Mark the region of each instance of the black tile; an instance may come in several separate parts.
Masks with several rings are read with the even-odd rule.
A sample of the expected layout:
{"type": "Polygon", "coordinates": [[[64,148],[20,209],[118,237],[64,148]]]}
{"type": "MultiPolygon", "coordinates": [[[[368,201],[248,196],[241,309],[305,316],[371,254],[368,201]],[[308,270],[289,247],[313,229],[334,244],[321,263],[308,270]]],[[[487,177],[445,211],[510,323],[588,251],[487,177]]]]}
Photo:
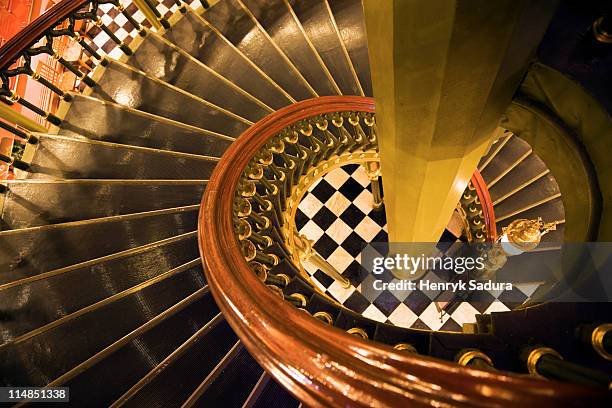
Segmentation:
{"type": "Polygon", "coordinates": [[[116,43],[114,41],[110,40],[109,40],[101,47],[104,52],[108,54],[109,53],[116,47],[116,43]]]}
{"type": "Polygon", "coordinates": [[[350,254],[354,257],[361,253],[367,243],[358,234],[353,231],[341,244],[342,248],[346,250],[350,254]]]}
{"type": "Polygon", "coordinates": [[[516,288],[511,289],[513,290],[505,290],[498,296],[498,300],[505,304],[507,306],[511,308],[515,307],[521,304],[528,298],[523,292],[516,288]]]}
{"type": "Polygon", "coordinates": [[[322,179],[317,185],[310,193],[312,194],[324,204],[337,190],[331,186],[325,179],[322,179]]]}
{"type": "Polygon", "coordinates": [[[344,171],[350,175],[354,173],[360,166],[359,164],[348,164],[341,167],[344,171]]]}
{"type": "Polygon", "coordinates": [[[419,319],[417,319],[411,326],[410,328],[416,329],[431,330],[431,328],[421,320],[419,319]]]}
{"type": "Polygon", "coordinates": [[[386,218],[386,214],[383,205],[383,208],[375,210],[372,211],[368,213],[368,216],[377,223],[380,227],[384,227],[387,223],[386,218]]]}
{"type": "Polygon", "coordinates": [[[397,307],[401,302],[390,292],[385,290],[374,300],[373,304],[380,309],[385,316],[389,316],[397,307]]]}
{"type": "Polygon", "coordinates": [[[138,11],[138,9],[136,5],[132,2],[125,8],[125,9],[128,14],[133,15],[138,11]]]}
{"type": "Polygon", "coordinates": [[[441,326],[439,330],[446,331],[460,332],[462,331],[462,327],[455,321],[451,317],[441,326]]]}
{"type": "Polygon", "coordinates": [[[324,233],[320,239],[314,244],[314,248],[322,257],[326,259],[335,251],[339,244],[334,241],[331,237],[324,233]]]}
{"type": "Polygon", "coordinates": [[[470,304],[472,306],[476,309],[482,314],[492,303],[495,299],[489,292],[485,291],[473,291],[466,299],[470,304]]]}
{"type": "Polygon", "coordinates": [[[460,237],[456,237],[453,233],[446,229],[445,229],[440,239],[441,242],[448,242],[452,243],[456,241],[460,237]]]}
{"type": "Polygon", "coordinates": [[[318,269],[313,275],[313,277],[317,279],[325,288],[329,288],[333,283],[334,279],[328,276],[318,269]]]}
{"type": "Polygon", "coordinates": [[[350,204],[348,208],[344,211],[340,217],[347,225],[353,229],[364,219],[365,215],[362,211],[353,204],[350,204]]]}
{"type": "Polygon", "coordinates": [[[344,276],[350,281],[352,285],[357,286],[363,282],[363,281],[369,274],[367,270],[361,266],[361,264],[354,259],[351,263],[343,273],[344,276]]]}
{"type": "MultiPolygon", "coordinates": [[[[92,39],[103,30],[97,26],[92,26],[87,32],[87,34],[90,39],[92,39]]],[[[92,45],[95,46],[95,45],[96,44],[92,45]]]]}
{"type": "Polygon", "coordinates": [[[384,254],[388,254],[389,250],[388,243],[388,234],[385,230],[381,230],[372,240],[371,242],[379,244],[376,247],[377,250],[383,251],[384,254]]]}
{"type": "Polygon", "coordinates": [[[343,305],[351,310],[355,311],[357,313],[361,313],[371,304],[360,292],[356,291],[347,298],[343,305]]]}
{"type": "Polygon", "coordinates": [[[364,187],[360,184],[353,178],[349,178],[338,190],[351,201],[361,194],[364,189],[364,187]]]}
{"type": "Polygon", "coordinates": [[[108,25],[108,27],[112,32],[116,32],[120,27],[115,21],[111,21],[108,25]]]}
{"type": "Polygon", "coordinates": [[[323,231],[327,230],[335,221],[338,217],[326,207],[322,207],[315,215],[312,219],[323,231]]]}
{"type": "Polygon", "coordinates": [[[403,302],[407,307],[417,315],[420,315],[429,305],[432,301],[424,293],[419,290],[413,290],[407,297],[403,302]]]}
{"type": "Polygon", "coordinates": [[[129,33],[123,41],[125,44],[129,45],[133,40],[132,34],[131,36],[129,33]]]}
{"type": "Polygon", "coordinates": [[[298,231],[300,231],[306,224],[309,220],[310,220],[306,214],[305,214],[298,208],[296,212],[295,219],[296,226],[298,231]]]}
{"type": "Polygon", "coordinates": [[[116,8],[113,7],[105,13],[113,19],[120,13],[116,8]]]}

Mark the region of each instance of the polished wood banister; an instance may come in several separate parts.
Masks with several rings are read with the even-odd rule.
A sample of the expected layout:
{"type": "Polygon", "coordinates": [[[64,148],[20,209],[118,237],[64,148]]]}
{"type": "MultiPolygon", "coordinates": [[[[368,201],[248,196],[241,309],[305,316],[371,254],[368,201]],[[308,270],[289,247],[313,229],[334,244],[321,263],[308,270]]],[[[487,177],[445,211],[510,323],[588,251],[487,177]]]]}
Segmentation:
{"type": "Polygon", "coordinates": [[[12,64],[22,50],[30,46],[41,38],[46,31],[54,27],[60,21],[66,18],[72,13],[84,5],[89,0],[63,0],[37,18],[5,43],[0,49],[0,68],[5,68],[12,64]]]}
{"type": "Polygon", "coordinates": [[[488,241],[495,241],[497,238],[497,230],[493,204],[488,188],[479,171],[476,169],[471,178],[471,181],[476,190],[476,192],[482,207],[486,228],[488,235],[488,241]]]}
{"type": "Polygon", "coordinates": [[[224,155],[208,183],[199,214],[198,239],[208,283],[221,311],[255,359],[278,381],[308,406],[392,406],[421,405],[490,406],[498,405],[557,406],[571,402],[593,406],[605,399],[605,391],[514,375],[474,370],[436,359],[398,351],[389,346],[362,340],[343,331],[326,325],[286,302],[271,291],[257,278],[244,259],[234,232],[232,213],[237,185],[245,166],[269,138],[284,128],[302,119],[319,114],[342,111],[357,111],[374,112],[374,99],[359,97],[323,97],[304,101],[284,108],[259,121],[245,132],[224,155]]]}

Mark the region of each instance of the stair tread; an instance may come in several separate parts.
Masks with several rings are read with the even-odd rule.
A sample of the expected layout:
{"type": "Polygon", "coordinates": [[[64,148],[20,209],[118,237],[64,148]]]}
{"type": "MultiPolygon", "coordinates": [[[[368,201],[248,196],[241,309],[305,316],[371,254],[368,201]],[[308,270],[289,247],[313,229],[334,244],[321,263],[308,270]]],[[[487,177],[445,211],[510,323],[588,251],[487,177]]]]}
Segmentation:
{"type": "Polygon", "coordinates": [[[7,230],[90,219],[199,204],[206,184],[205,180],[184,181],[180,180],[137,180],[64,180],[26,179],[7,182],[1,219],[7,230]],[[97,204],[92,206],[92,200],[97,204]]]}
{"type": "Polygon", "coordinates": [[[190,9],[169,29],[162,34],[165,38],[243,89],[259,99],[274,109],[279,109],[292,103],[280,86],[273,81],[264,73],[251,64],[254,64],[219,32],[207,22],[190,9]]]}
{"type": "Polygon", "coordinates": [[[237,338],[224,319],[220,323],[188,345],[179,356],[164,367],[162,371],[148,381],[133,395],[129,398],[128,403],[130,407],[180,407],[181,405],[201,382],[208,375],[231,348],[237,338]],[[191,373],[187,377],[185,373],[191,373]]]}
{"type": "Polygon", "coordinates": [[[188,153],[220,157],[235,138],[206,130],[166,118],[111,102],[76,93],[57,133],[63,136],[82,136],[95,140],[188,153]]]}
{"type": "Polygon", "coordinates": [[[284,0],[242,0],[272,39],[288,57],[310,87],[312,87],[319,96],[330,95],[339,95],[341,92],[314,46],[305,33],[301,24],[290,8],[289,4],[284,0]]]}
{"type": "Polygon", "coordinates": [[[361,0],[335,0],[327,3],[331,9],[340,33],[341,38],[345,45],[365,96],[369,97],[373,97],[369,60],[367,38],[365,35],[355,35],[355,33],[366,33],[365,20],[363,13],[363,6],[361,0]]]}
{"type": "Polygon", "coordinates": [[[219,158],[177,152],[91,140],[86,138],[66,137],[52,135],[36,134],[39,140],[35,147],[27,147],[35,149],[28,174],[32,178],[46,178],[50,177],[65,178],[83,178],[156,179],[209,178],[219,158]]]}
{"type": "Polygon", "coordinates": [[[153,77],[180,88],[190,93],[249,120],[254,122],[274,111],[272,109],[187,53],[155,33],[149,31],[146,37],[137,50],[127,61],[127,63],[153,77]]]}
{"type": "Polygon", "coordinates": [[[136,384],[151,372],[151,367],[157,364],[158,370],[162,370],[161,364],[168,359],[183,345],[199,333],[206,330],[220,314],[212,296],[206,294],[155,327],[142,334],[90,368],[69,381],[65,385],[71,388],[71,402],[76,406],[87,406],[93,401],[102,406],[109,406],[131,387],[136,384]],[[126,366],[131,368],[125,371],[126,366]]]}
{"type": "Polygon", "coordinates": [[[208,407],[216,405],[227,407],[241,407],[243,403],[247,400],[249,395],[256,384],[263,370],[240,343],[236,343],[233,350],[225,356],[221,363],[207,377],[191,397],[193,405],[190,405],[188,401],[185,406],[202,407],[208,407]]]}
{"type": "Polygon", "coordinates": [[[199,205],[108,217],[97,219],[33,227],[0,232],[0,284],[13,281],[111,254],[196,230],[199,205]],[[80,248],[79,252],[73,249],[80,248]]]}
{"type": "Polygon", "coordinates": [[[134,291],[128,291],[107,301],[89,308],[79,313],[75,317],[69,316],[41,332],[35,331],[24,337],[0,347],[0,363],[4,366],[2,371],[7,373],[10,368],[5,366],[10,360],[5,356],[15,353],[24,353],[42,347],[49,352],[42,355],[31,356],[36,359],[23,365],[24,370],[17,370],[9,377],[20,384],[35,384],[39,386],[47,385],[50,379],[56,379],[49,384],[65,382],[66,377],[62,378],[76,366],[91,358],[104,349],[158,316],[201,288],[205,286],[202,278],[202,264],[192,262],[166,272],[140,286],[134,291]],[[96,330],[96,335],[92,336],[90,330],[100,323],[113,320],[113,325],[102,326],[105,330],[96,330]],[[32,363],[36,370],[28,370],[32,363]]]}
{"type": "Polygon", "coordinates": [[[554,195],[560,194],[559,186],[557,184],[553,176],[549,173],[529,185],[518,191],[505,200],[494,206],[495,214],[500,217],[506,214],[508,214],[554,195]]]}
{"type": "Polygon", "coordinates": [[[296,100],[305,100],[315,96],[307,87],[296,72],[289,66],[283,56],[274,46],[267,35],[245,10],[240,0],[227,0],[216,4],[201,16],[219,31],[245,55],[249,58],[280,86],[296,100]]]}
{"type": "MultiPolygon", "coordinates": [[[[0,285],[0,290],[6,290],[18,286],[32,283],[41,280],[52,279],[63,274],[68,274],[80,271],[103,271],[108,268],[106,264],[113,264],[120,265],[124,262],[129,262],[132,257],[136,259],[144,253],[153,252],[161,252],[177,243],[185,242],[197,238],[197,231],[192,231],[174,236],[124,250],[95,258],[86,260],[81,262],[13,281],[0,285]]],[[[195,249],[188,245],[178,247],[182,251],[195,249]]],[[[174,252],[168,255],[177,255],[174,252]]],[[[139,265],[134,271],[138,270],[139,265]]]]}
{"type": "Polygon", "coordinates": [[[6,303],[0,300],[0,309],[6,318],[1,324],[4,343],[95,303],[103,300],[109,296],[135,286],[160,274],[165,270],[170,270],[199,257],[196,236],[187,239],[170,241],[156,246],[150,246],[145,249],[127,255],[80,267],[65,268],[63,273],[53,271],[35,280],[24,280],[0,286],[1,299],[24,299],[18,305],[6,303]],[[23,315],[23,310],[28,310],[27,315],[23,315]],[[73,291],[78,286],[78,292],[73,291]]]}
{"type": "Polygon", "coordinates": [[[507,194],[527,183],[535,177],[541,175],[548,170],[545,164],[534,154],[529,156],[519,164],[493,186],[489,190],[491,198],[494,202],[505,196],[507,194]]]}
{"type": "Polygon", "coordinates": [[[364,95],[361,85],[349,56],[345,45],[342,41],[334,16],[326,0],[318,0],[307,2],[302,2],[291,0],[291,5],[309,37],[344,95],[364,95]]]}
{"type": "Polygon", "coordinates": [[[295,398],[277,382],[271,379],[266,385],[259,397],[251,407],[256,408],[265,408],[269,407],[282,408],[297,408],[301,403],[295,398]]]}
{"type": "Polygon", "coordinates": [[[506,143],[484,169],[481,174],[487,185],[489,185],[502,179],[506,176],[503,174],[513,167],[519,164],[521,160],[525,160],[533,149],[524,141],[516,136],[512,136],[510,140],[506,143]]]}
{"type": "Polygon", "coordinates": [[[534,207],[516,213],[496,214],[496,226],[500,232],[501,228],[506,226],[515,219],[536,219],[540,217],[546,222],[551,222],[565,219],[565,213],[563,203],[561,197],[557,197],[536,206],[537,203],[533,203],[534,207]],[[508,217],[503,219],[502,217],[508,217]]]}
{"type": "Polygon", "coordinates": [[[144,73],[126,64],[111,59],[98,80],[98,86],[92,91],[91,95],[99,99],[106,100],[160,116],[233,137],[238,137],[252,122],[202,99],[160,80],[148,76],[144,73]]]}

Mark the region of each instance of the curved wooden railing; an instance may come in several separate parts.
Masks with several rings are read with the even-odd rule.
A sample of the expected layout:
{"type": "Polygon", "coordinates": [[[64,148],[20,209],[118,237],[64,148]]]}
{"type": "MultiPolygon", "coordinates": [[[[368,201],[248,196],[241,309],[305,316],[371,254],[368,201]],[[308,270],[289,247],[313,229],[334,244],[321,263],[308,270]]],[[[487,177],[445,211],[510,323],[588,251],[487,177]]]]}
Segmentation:
{"type": "Polygon", "coordinates": [[[44,36],[46,32],[75,11],[79,10],[84,4],[90,0],[63,0],[40,16],[10,39],[0,48],[0,68],[6,68],[18,58],[23,50],[27,48],[44,36]]]}
{"type": "Polygon", "coordinates": [[[471,178],[471,184],[475,187],[476,193],[479,199],[480,205],[482,209],[488,241],[495,241],[497,238],[497,231],[496,222],[492,200],[487,186],[479,171],[476,169],[471,178]]]}
{"type": "Polygon", "coordinates": [[[262,146],[279,131],[305,118],[332,112],[355,111],[374,112],[373,99],[358,97],[324,97],[301,102],[282,109],[256,123],[234,143],[222,158],[208,184],[199,215],[199,243],[208,282],[215,298],[226,318],[256,360],[284,386],[308,406],[405,406],[409,403],[414,405],[491,406],[503,405],[511,406],[558,406],[571,402],[593,406],[604,399],[604,391],[502,373],[473,370],[444,361],[399,351],[387,345],[363,340],[336,328],[326,325],[282,299],[259,280],[246,262],[234,230],[233,216],[235,195],[245,167],[262,146]]]}

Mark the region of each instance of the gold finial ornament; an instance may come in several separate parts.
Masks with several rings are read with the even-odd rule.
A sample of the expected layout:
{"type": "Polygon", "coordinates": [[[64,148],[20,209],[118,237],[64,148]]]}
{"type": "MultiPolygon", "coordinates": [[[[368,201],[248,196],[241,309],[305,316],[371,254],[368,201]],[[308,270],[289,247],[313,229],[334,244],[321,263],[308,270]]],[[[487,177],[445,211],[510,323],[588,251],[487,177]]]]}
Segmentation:
{"type": "Polygon", "coordinates": [[[506,227],[502,229],[503,235],[507,237],[507,240],[524,253],[536,248],[539,244],[541,240],[541,237],[550,231],[556,230],[556,225],[560,222],[544,223],[541,217],[536,218],[538,219],[527,220],[529,219],[518,219],[513,221],[506,227]]]}

